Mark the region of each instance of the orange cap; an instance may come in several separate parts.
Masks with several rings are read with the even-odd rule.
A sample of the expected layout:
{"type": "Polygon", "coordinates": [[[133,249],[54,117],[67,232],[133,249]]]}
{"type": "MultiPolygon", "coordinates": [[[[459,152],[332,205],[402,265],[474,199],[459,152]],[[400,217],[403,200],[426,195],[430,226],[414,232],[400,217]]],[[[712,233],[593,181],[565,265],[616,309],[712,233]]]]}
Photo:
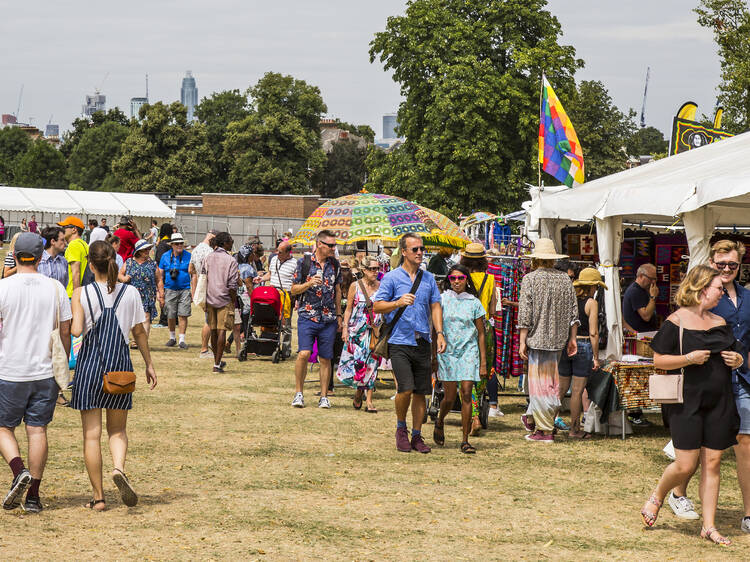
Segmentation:
{"type": "Polygon", "coordinates": [[[81,229],[85,229],[83,221],[79,218],[75,216],[67,216],[63,221],[56,223],[60,226],[73,226],[77,227],[81,229]]]}

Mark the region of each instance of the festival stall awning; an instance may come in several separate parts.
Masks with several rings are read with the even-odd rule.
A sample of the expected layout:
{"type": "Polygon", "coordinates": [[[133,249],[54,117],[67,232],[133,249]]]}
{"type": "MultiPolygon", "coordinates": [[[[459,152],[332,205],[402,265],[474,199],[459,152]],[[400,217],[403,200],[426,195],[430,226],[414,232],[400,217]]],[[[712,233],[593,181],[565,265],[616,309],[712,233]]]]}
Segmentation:
{"type": "Polygon", "coordinates": [[[128,214],[135,217],[168,218],[174,218],[176,213],[159,199],[155,195],[123,192],[113,192],[112,194],[124,207],[128,209],[128,214]]]}
{"type": "Polygon", "coordinates": [[[69,191],[68,193],[72,198],[82,209],[84,214],[91,215],[125,215],[129,214],[127,207],[118,201],[113,194],[109,192],[79,191],[69,191]]]}
{"type": "Polygon", "coordinates": [[[21,188],[9,187],[0,187],[0,210],[5,211],[13,211],[28,212],[32,211],[33,206],[30,200],[24,196],[21,188]]]}

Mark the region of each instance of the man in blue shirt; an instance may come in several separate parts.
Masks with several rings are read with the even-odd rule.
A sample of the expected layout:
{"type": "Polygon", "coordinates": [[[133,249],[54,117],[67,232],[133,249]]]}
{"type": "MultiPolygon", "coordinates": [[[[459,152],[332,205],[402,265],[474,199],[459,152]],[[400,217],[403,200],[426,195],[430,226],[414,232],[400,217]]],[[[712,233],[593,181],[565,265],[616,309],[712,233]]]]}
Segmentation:
{"type": "Polygon", "coordinates": [[[189,271],[191,254],[184,249],[184,239],[180,233],[173,233],[170,240],[171,250],[162,255],[158,265],[161,272],[158,290],[164,296],[160,297],[160,305],[166,308],[170,338],[165,345],[171,347],[178,345],[175,332],[176,325],[179,320],[179,347],[186,350],[188,346],[185,340],[188,318],[191,314],[191,277],[189,271]]]}
{"type": "Polygon", "coordinates": [[[68,272],[68,263],[64,256],[66,245],[63,228],[56,226],[52,226],[44,229],[41,235],[45,242],[44,250],[38,268],[38,272],[50,278],[58,280],[63,286],[67,286],[69,277],[68,272]]]}
{"type": "MultiPolygon", "coordinates": [[[[745,347],[746,351],[750,350],[750,292],[736,281],[745,251],[744,244],[730,240],[722,240],[715,243],[711,248],[709,261],[710,265],[721,272],[720,277],[724,287],[723,295],[719,303],[712,311],[726,320],[727,324],[732,327],[735,337],[745,347]]],[[[750,357],[746,357],[742,366],[732,372],[732,382],[736,405],[740,418],[740,428],[737,437],[738,444],[734,446],[738,479],[743,496],[744,508],[744,516],[741,522],[741,530],[750,534],[750,370],[748,363],[750,357]]],[[[684,485],[676,487],[668,497],[668,502],[673,511],[680,517],[697,520],[698,516],[686,494],[689,479],[684,485]]]]}
{"type": "Polygon", "coordinates": [[[421,237],[413,233],[407,233],[398,241],[404,260],[402,266],[387,273],[382,280],[379,288],[373,298],[374,312],[386,315],[386,321],[391,322],[399,309],[405,309],[388,338],[390,357],[398,387],[395,402],[397,419],[396,442],[398,451],[409,452],[413,449],[421,453],[429,453],[431,449],[425,443],[420,433],[426,405],[425,396],[431,392],[431,333],[430,318],[437,335],[437,353],[444,353],[446,346],[443,330],[442,313],[440,292],[432,274],[421,269],[425,248],[421,237]],[[413,427],[410,441],[406,423],[406,416],[411,402],[413,427]],[[423,276],[414,295],[410,292],[418,273],[423,276]]]}

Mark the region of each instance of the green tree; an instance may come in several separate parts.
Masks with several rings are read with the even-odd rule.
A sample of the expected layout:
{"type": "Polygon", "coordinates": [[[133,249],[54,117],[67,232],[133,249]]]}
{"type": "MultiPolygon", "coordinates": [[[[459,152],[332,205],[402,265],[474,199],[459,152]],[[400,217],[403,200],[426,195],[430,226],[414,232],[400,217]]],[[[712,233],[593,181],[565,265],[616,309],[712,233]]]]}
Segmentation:
{"type": "Polygon", "coordinates": [[[129,125],[129,121],[126,115],[117,107],[104,112],[100,111],[96,112],[89,118],[77,118],[72,122],[73,130],[63,133],[60,150],[66,159],[70,157],[73,151],[83,136],[89,129],[97,127],[109,122],[117,123],[123,126],[129,125]]]}
{"type": "Polygon", "coordinates": [[[122,144],[120,156],[113,161],[112,168],[114,179],[122,184],[127,191],[148,191],[167,192],[174,195],[200,193],[210,186],[213,175],[211,167],[213,154],[208,144],[205,124],[188,125],[187,110],[181,103],[175,102],[168,106],[160,102],[142,107],[140,111],[141,123],[132,125],[128,135],[122,144]]]}
{"type": "Polygon", "coordinates": [[[232,122],[240,121],[249,115],[251,111],[247,97],[237,89],[213,93],[210,98],[203,98],[195,110],[198,120],[206,126],[206,133],[209,144],[214,155],[215,190],[221,192],[227,189],[229,170],[221,158],[228,125],[232,122]]]}
{"type": "Polygon", "coordinates": [[[27,133],[16,127],[8,127],[0,129],[0,183],[11,184],[14,182],[14,169],[17,161],[22,155],[28,151],[32,144],[32,141],[27,133]]]}
{"type": "Polygon", "coordinates": [[[365,162],[367,154],[367,148],[350,139],[344,139],[332,144],[332,148],[327,157],[323,181],[323,187],[321,191],[321,197],[334,198],[349,194],[358,192],[364,185],[366,169],[365,162]]]}
{"type": "Polygon", "coordinates": [[[63,155],[46,141],[39,139],[32,144],[28,151],[18,158],[14,170],[15,185],[23,187],[66,188],[66,163],[63,155]]]}
{"type": "Polygon", "coordinates": [[[248,95],[251,99],[252,112],[242,120],[228,124],[222,159],[227,168],[230,189],[239,192],[268,193],[308,193],[321,187],[325,158],[320,139],[320,117],[327,110],[318,88],[289,76],[269,72],[253,87],[248,90],[248,95]]]}
{"type": "Polygon", "coordinates": [[[666,153],[668,149],[668,142],[664,137],[661,131],[654,127],[649,126],[644,128],[639,129],[631,136],[626,145],[628,154],[635,156],[644,155],[654,155],[666,153]]]}
{"type": "Polygon", "coordinates": [[[536,180],[536,165],[540,78],[543,69],[562,99],[574,92],[573,73],[584,64],[576,59],[573,47],[559,45],[561,27],[557,19],[544,9],[547,0],[415,0],[407,4],[405,15],[389,18],[385,31],[376,34],[370,49],[371,62],[379,59],[400,85],[404,100],[398,111],[399,132],[406,137],[403,146],[384,157],[385,172],[368,169],[370,191],[385,191],[412,199],[455,216],[461,211],[480,209],[496,211],[515,210],[527,194],[524,182],[536,180]]]}
{"type": "Polygon", "coordinates": [[[338,121],[337,122],[338,127],[351,133],[355,135],[363,138],[369,143],[373,143],[375,138],[375,132],[370,126],[365,124],[356,126],[346,122],[338,121]]]}
{"type": "Polygon", "coordinates": [[[87,190],[116,190],[120,185],[112,173],[112,162],[120,156],[122,143],[128,135],[129,128],[113,121],[109,121],[99,126],[88,129],[84,134],[71,153],[68,164],[68,177],[71,182],[80,186],[87,190]]]}
{"type": "Polygon", "coordinates": [[[575,95],[568,100],[561,100],[575,129],[583,151],[585,179],[589,181],[624,170],[627,156],[622,150],[636,131],[635,114],[632,110],[626,115],[615,106],[608,92],[600,81],[583,81],[578,84],[575,95]]]}
{"type": "Polygon", "coordinates": [[[721,63],[721,81],[718,87],[718,104],[724,107],[723,128],[735,134],[750,130],[750,14],[745,0],[700,0],[699,6],[695,10],[698,16],[698,24],[712,30],[717,44],[721,63]]]}

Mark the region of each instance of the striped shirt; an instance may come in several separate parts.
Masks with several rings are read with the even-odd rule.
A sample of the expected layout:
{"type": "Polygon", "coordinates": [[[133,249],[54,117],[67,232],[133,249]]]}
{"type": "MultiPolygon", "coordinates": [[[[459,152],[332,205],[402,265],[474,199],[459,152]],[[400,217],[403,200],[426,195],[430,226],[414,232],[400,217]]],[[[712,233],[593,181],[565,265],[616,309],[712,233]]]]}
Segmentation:
{"type": "Polygon", "coordinates": [[[68,263],[63,254],[57,254],[54,258],[45,249],[43,254],[37,269],[44,276],[58,280],[63,286],[67,286],[68,282],[68,263]]]}

